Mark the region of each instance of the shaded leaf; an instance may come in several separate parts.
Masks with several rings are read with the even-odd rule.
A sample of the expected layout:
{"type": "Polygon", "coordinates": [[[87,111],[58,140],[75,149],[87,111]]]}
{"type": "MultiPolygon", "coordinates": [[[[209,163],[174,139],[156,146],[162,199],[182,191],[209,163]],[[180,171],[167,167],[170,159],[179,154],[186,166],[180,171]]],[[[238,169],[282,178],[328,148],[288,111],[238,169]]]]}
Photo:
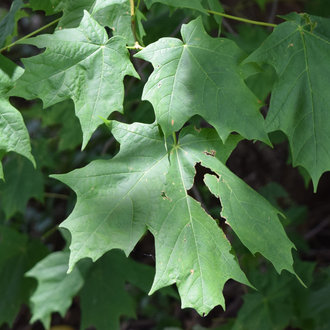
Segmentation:
{"type": "Polygon", "coordinates": [[[0,182],[0,198],[1,202],[0,207],[4,212],[7,220],[17,212],[24,213],[28,200],[34,197],[43,202],[43,178],[42,173],[38,170],[34,169],[30,161],[22,157],[11,157],[4,165],[5,182],[0,182]]]}
{"type": "Polygon", "coordinates": [[[272,91],[270,107],[266,120],[267,131],[282,130],[288,137],[292,153],[292,160],[293,166],[302,166],[307,170],[313,180],[314,188],[316,189],[319,179],[323,172],[330,170],[330,154],[329,150],[330,138],[329,134],[330,126],[330,113],[328,107],[330,100],[330,95],[324,85],[325,77],[330,77],[330,68],[326,59],[330,57],[330,20],[313,16],[292,14],[286,17],[287,22],[280,24],[259,48],[247,58],[245,62],[265,62],[273,66],[277,72],[278,78],[272,91]]]}
{"type": "Polygon", "coordinates": [[[155,3],[161,3],[165,5],[174,7],[179,8],[184,8],[193,9],[199,11],[206,14],[206,10],[202,7],[201,2],[201,0],[179,0],[181,1],[173,0],[145,0],[145,3],[148,9],[155,3]]]}
{"type": "Polygon", "coordinates": [[[27,277],[33,277],[39,282],[36,290],[33,294],[30,299],[32,306],[32,318],[30,322],[32,323],[38,320],[42,321],[45,328],[49,330],[51,319],[51,314],[58,311],[63,318],[67,310],[71,306],[73,296],[74,297],[83,285],[83,279],[77,267],[69,274],[67,274],[69,257],[69,252],[60,251],[52,253],[38,263],[30,270],[26,274],[27,277]]]}
{"type": "Polygon", "coordinates": [[[21,304],[26,303],[27,305],[30,294],[31,295],[35,285],[34,280],[25,278],[24,275],[27,270],[34,266],[34,264],[47,254],[46,248],[40,243],[33,240],[29,240],[26,235],[18,233],[14,229],[0,225],[0,289],[1,293],[0,302],[0,324],[7,323],[11,327],[16,316],[19,311],[21,304]]]}
{"type": "Polygon", "coordinates": [[[21,9],[23,5],[23,1],[21,0],[14,0],[11,5],[10,9],[6,16],[0,21],[0,48],[4,46],[6,42],[6,39],[11,35],[12,35],[15,29],[18,19],[22,17],[22,13],[20,13],[20,9],[21,9]]]}
{"type": "Polygon", "coordinates": [[[67,0],[30,0],[27,4],[27,6],[35,11],[39,10],[44,11],[46,15],[52,15],[61,11],[62,11],[64,6],[67,1],[67,0]]]}
{"type": "Polygon", "coordinates": [[[89,271],[86,278],[85,284],[80,294],[81,307],[82,311],[82,329],[86,329],[89,326],[93,326],[97,329],[101,330],[114,329],[120,329],[119,324],[119,318],[124,315],[131,317],[135,317],[135,307],[134,301],[127,291],[125,286],[127,281],[132,282],[145,290],[149,289],[152,281],[153,271],[151,267],[138,263],[128,258],[120,251],[112,251],[106,254],[94,264],[89,271]]]}

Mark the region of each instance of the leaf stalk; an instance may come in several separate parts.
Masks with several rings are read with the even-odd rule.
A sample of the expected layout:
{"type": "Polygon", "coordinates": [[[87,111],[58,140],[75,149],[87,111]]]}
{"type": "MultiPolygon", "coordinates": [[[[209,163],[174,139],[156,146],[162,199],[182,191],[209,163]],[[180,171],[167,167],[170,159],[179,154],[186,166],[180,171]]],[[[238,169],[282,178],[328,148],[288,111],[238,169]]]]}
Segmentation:
{"type": "Polygon", "coordinates": [[[59,22],[60,20],[60,18],[58,18],[51,22],[32,32],[19,39],[12,43],[0,49],[0,53],[1,53],[6,50],[10,48],[24,40],[35,35],[53,25],[59,22]]]}
{"type": "Polygon", "coordinates": [[[265,26],[269,27],[273,27],[273,28],[277,26],[277,24],[265,22],[252,20],[243,18],[241,17],[231,15],[211,10],[207,10],[207,12],[211,14],[221,16],[230,19],[246,23],[257,25],[265,26]]]}

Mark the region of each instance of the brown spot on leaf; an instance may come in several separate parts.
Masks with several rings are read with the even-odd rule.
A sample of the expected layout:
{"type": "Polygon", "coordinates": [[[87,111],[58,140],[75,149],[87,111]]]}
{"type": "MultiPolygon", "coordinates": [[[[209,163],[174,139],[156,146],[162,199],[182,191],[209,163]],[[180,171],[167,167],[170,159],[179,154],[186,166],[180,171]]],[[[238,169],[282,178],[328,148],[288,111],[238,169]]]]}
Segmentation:
{"type": "Polygon", "coordinates": [[[214,157],[216,155],[216,151],[215,150],[211,150],[209,151],[204,151],[204,154],[214,157]]]}

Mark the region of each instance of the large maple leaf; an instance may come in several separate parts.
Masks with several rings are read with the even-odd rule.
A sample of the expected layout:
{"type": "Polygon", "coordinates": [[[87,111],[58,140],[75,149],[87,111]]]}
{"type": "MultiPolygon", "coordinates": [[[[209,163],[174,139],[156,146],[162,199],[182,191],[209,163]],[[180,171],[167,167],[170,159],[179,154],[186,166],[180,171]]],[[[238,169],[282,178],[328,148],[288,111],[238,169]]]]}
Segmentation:
{"type": "MultiPolygon", "coordinates": [[[[206,314],[217,304],[224,306],[224,299],[221,291],[226,281],[231,278],[246,284],[247,280],[231,250],[231,246],[217,224],[187,192],[192,186],[195,174],[195,165],[198,161],[210,168],[220,177],[225,177],[230,189],[220,189],[224,210],[237,208],[237,212],[232,213],[223,211],[224,216],[242,241],[253,253],[260,252],[272,262],[277,270],[286,269],[293,272],[291,252],[292,244],[288,239],[279,221],[276,210],[261,196],[250,188],[226,168],[223,164],[241,137],[232,135],[224,145],[214,130],[204,129],[199,132],[192,129],[184,129],[177,145],[168,140],[169,158],[157,125],[135,124],[130,125],[114,122],[112,130],[115,137],[121,144],[121,151],[110,160],[92,162],[90,165],[67,174],[55,176],[77,192],[77,204],[73,212],[62,226],[70,230],[72,237],[70,263],[70,270],[78,260],[87,257],[96,260],[109,250],[119,248],[129,254],[147,228],[151,231],[155,238],[156,252],[156,275],[151,292],[174,283],[178,285],[183,307],[193,307],[202,314],[206,314]],[[230,197],[233,191],[240,201],[245,194],[251,195],[239,205],[230,197]]],[[[214,183],[207,182],[215,193],[214,183]]]]}
{"type": "Polygon", "coordinates": [[[173,38],[163,38],[150,45],[137,54],[136,57],[149,61],[153,64],[154,70],[145,86],[143,93],[143,99],[150,101],[154,107],[157,121],[161,126],[165,134],[168,135],[180,129],[185,122],[195,114],[200,115],[215,127],[223,142],[233,130],[250,139],[259,139],[267,142],[268,138],[264,128],[264,120],[258,109],[260,105],[257,99],[245,84],[243,75],[239,66],[244,54],[233,41],[222,38],[211,38],[205,31],[200,17],[186,25],[182,26],[181,33],[184,41],[173,38]]]}
{"type": "Polygon", "coordinates": [[[41,35],[35,38],[24,40],[24,43],[32,44],[41,48],[46,47],[46,52],[23,61],[26,69],[18,81],[16,87],[11,91],[12,95],[20,96],[28,99],[41,98],[45,108],[64,100],[70,98],[74,101],[76,114],[80,121],[83,133],[83,147],[85,147],[93,132],[103,121],[100,117],[106,118],[114,111],[122,111],[124,94],[123,77],[127,75],[138,76],[130,61],[125,39],[118,36],[108,39],[105,29],[101,26],[86,11],[78,28],[58,30],[52,35],[41,35]]]}

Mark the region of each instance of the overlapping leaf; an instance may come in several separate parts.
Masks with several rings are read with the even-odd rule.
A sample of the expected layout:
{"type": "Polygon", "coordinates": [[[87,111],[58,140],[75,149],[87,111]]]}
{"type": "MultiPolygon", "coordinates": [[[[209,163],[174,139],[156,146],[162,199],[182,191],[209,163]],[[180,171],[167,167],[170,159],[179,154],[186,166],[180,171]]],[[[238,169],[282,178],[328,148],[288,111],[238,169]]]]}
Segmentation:
{"type": "Polygon", "coordinates": [[[6,16],[0,21],[0,48],[4,46],[7,38],[13,33],[16,27],[16,24],[19,18],[21,18],[24,14],[20,10],[23,5],[23,1],[21,0],[14,0],[11,5],[10,9],[6,16]]]}
{"type": "Polygon", "coordinates": [[[30,161],[22,157],[12,157],[5,163],[4,167],[5,181],[0,183],[0,208],[4,211],[6,220],[8,219],[17,212],[24,213],[28,200],[34,197],[43,202],[43,177],[41,172],[33,167],[30,161]]]}
{"type": "Polygon", "coordinates": [[[134,43],[134,38],[131,26],[131,19],[130,0],[82,0],[78,1],[74,0],[68,0],[65,5],[64,12],[59,24],[60,28],[68,28],[77,27],[83,17],[83,11],[87,10],[96,21],[103,26],[111,27],[113,35],[119,35],[124,37],[127,41],[127,43],[132,44],[134,43]]]}
{"type": "Polygon", "coordinates": [[[163,38],[145,48],[135,56],[151,62],[154,66],[154,70],[144,88],[143,99],[149,100],[153,104],[158,122],[166,135],[178,130],[191,117],[196,114],[200,115],[215,127],[223,142],[233,130],[247,138],[269,141],[265,132],[263,119],[258,110],[259,106],[257,99],[247,87],[244,82],[243,77],[239,69],[239,64],[243,54],[233,42],[227,39],[213,38],[207,35],[199,18],[182,27],[183,43],[180,39],[168,38],[163,38]]]}
{"type": "Polygon", "coordinates": [[[95,260],[111,249],[119,248],[129,254],[146,230],[146,221],[150,218],[155,217],[158,212],[157,207],[166,173],[168,164],[167,155],[162,138],[160,137],[157,125],[150,125],[136,124],[128,125],[114,122],[112,132],[121,145],[120,152],[113,159],[96,161],[81,169],[76,170],[68,174],[53,176],[71,187],[77,193],[77,204],[73,212],[62,226],[70,230],[72,237],[70,261],[70,270],[79,259],[89,257],[95,260]]]}
{"type": "MultiPolygon", "coordinates": [[[[32,155],[29,136],[22,117],[18,110],[11,105],[6,94],[10,89],[15,81],[23,72],[23,70],[5,57],[0,54],[0,155],[8,152],[13,151],[22,155],[29,159],[34,165],[34,160],[32,155]]],[[[2,166],[0,161],[0,179],[2,179],[2,166]]]]}
{"type": "Polygon", "coordinates": [[[201,2],[201,0],[179,0],[181,1],[173,0],[145,0],[145,1],[147,8],[149,8],[155,3],[161,3],[168,6],[179,8],[187,8],[196,10],[201,12],[206,13],[206,10],[202,7],[201,2]]]}
{"type": "Polygon", "coordinates": [[[29,0],[27,4],[27,6],[36,11],[36,10],[40,10],[44,11],[46,15],[52,15],[59,12],[63,10],[64,5],[66,4],[67,0],[29,0]]]}
{"type": "Polygon", "coordinates": [[[47,251],[45,247],[37,241],[29,240],[26,235],[18,233],[14,229],[0,225],[0,289],[1,293],[0,304],[0,324],[7,323],[11,327],[17,314],[19,311],[21,304],[27,304],[30,295],[34,287],[34,281],[24,277],[24,273],[32,267],[38,261],[46,255],[47,251]]]}
{"type": "Polygon", "coordinates": [[[330,56],[330,20],[313,16],[293,14],[286,17],[287,22],[280,24],[260,47],[246,59],[246,62],[254,61],[261,62],[266,62],[274,67],[278,75],[278,79],[272,91],[269,112],[266,119],[266,123],[268,131],[282,130],[288,137],[291,146],[293,166],[303,166],[310,173],[316,190],[318,181],[323,172],[330,170],[330,113],[329,109],[330,95],[326,86],[327,80],[330,75],[330,67],[327,60],[330,56]]]}
{"type": "Polygon", "coordinates": [[[125,39],[118,36],[108,39],[106,31],[86,12],[78,28],[58,30],[52,35],[43,35],[23,41],[41,48],[46,47],[46,52],[23,61],[27,70],[18,81],[16,87],[11,91],[12,95],[22,96],[27,99],[42,98],[44,108],[69,98],[74,101],[76,114],[80,121],[83,133],[83,147],[85,147],[94,130],[103,122],[100,117],[106,118],[114,111],[122,111],[124,92],[123,79],[126,74],[138,77],[129,59],[125,39]]]}
{"type": "Polygon", "coordinates": [[[71,305],[73,296],[75,296],[84,283],[82,276],[78,268],[76,268],[69,274],[67,274],[69,256],[69,252],[58,251],[51,254],[42,260],[26,273],[26,276],[35,278],[38,282],[38,286],[31,298],[32,308],[32,315],[31,323],[41,320],[46,329],[50,329],[51,314],[54,312],[58,312],[64,317],[67,310],[71,305]]]}
{"type": "Polygon", "coordinates": [[[147,292],[151,285],[153,273],[153,268],[136,262],[127,257],[122,253],[118,251],[112,251],[105,255],[92,266],[87,274],[85,284],[80,294],[80,298],[82,313],[82,323],[81,328],[85,329],[92,325],[99,330],[105,330],[109,329],[120,330],[119,318],[124,315],[135,318],[134,301],[125,288],[126,282],[133,283],[147,292]]]}

